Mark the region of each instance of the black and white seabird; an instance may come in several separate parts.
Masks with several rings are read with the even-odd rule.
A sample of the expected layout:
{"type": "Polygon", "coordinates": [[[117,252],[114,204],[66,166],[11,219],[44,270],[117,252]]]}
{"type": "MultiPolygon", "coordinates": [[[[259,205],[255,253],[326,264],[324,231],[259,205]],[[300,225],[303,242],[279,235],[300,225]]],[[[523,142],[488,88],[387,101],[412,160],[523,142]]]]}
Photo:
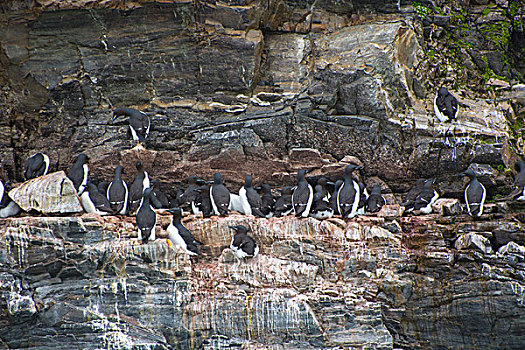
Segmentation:
{"type": "Polygon", "coordinates": [[[143,165],[141,161],[137,161],[136,165],[137,173],[132,184],[129,189],[129,212],[132,216],[137,211],[140,205],[141,201],[143,197],[143,193],[145,189],[150,187],[150,181],[148,173],[144,169],[143,165]]]}
{"type": "Polygon", "coordinates": [[[439,197],[438,193],[434,188],[434,183],[436,179],[429,179],[425,181],[423,189],[416,198],[414,202],[414,210],[418,210],[425,214],[430,214],[432,211],[432,206],[439,197]]]}
{"type": "Polygon", "coordinates": [[[8,196],[7,190],[2,181],[0,179],[0,218],[5,218],[15,216],[21,212],[21,208],[8,196]]]}
{"type": "Polygon", "coordinates": [[[85,189],[87,184],[89,171],[88,166],[88,158],[84,153],[78,155],[76,161],[70,169],[67,174],[68,178],[72,181],[75,188],[79,196],[83,193],[85,189]]]}
{"type": "Polygon", "coordinates": [[[150,199],[152,204],[154,208],[158,209],[165,208],[165,209],[170,208],[169,201],[170,203],[169,199],[165,193],[159,188],[158,187],[161,181],[157,180],[152,180],[151,183],[152,191],[150,199]]]}
{"type": "Polygon", "coordinates": [[[230,193],[228,189],[223,185],[222,181],[222,177],[220,173],[215,173],[214,176],[213,184],[210,189],[210,199],[214,215],[223,216],[228,216],[228,208],[230,204],[230,193]]]}
{"type": "Polygon", "coordinates": [[[197,193],[197,197],[195,199],[195,206],[193,209],[193,214],[202,214],[204,218],[208,218],[212,216],[213,212],[210,196],[210,185],[205,184],[198,187],[193,190],[197,193]]]}
{"type": "Polygon", "coordinates": [[[30,157],[26,160],[25,165],[24,176],[25,180],[29,180],[41,176],[46,175],[49,169],[50,162],[49,158],[46,154],[42,153],[36,153],[30,157]]]}
{"type": "Polygon", "coordinates": [[[198,210],[195,203],[196,199],[198,196],[197,191],[193,191],[200,186],[205,184],[205,181],[197,176],[190,176],[187,181],[188,185],[184,192],[180,194],[178,198],[177,197],[177,202],[179,207],[187,210],[191,209],[194,214],[198,214],[198,210]]]}
{"type": "Polygon", "coordinates": [[[252,175],[245,175],[245,182],[244,186],[240,188],[239,192],[239,196],[241,201],[242,209],[245,215],[253,215],[260,218],[265,217],[261,210],[262,204],[262,200],[260,196],[257,192],[253,187],[253,179],[252,175]]]}
{"type": "Polygon", "coordinates": [[[235,226],[229,226],[236,232],[231,242],[230,247],[234,254],[240,259],[252,257],[256,257],[259,251],[259,249],[255,241],[252,237],[247,235],[250,230],[243,225],[239,225],[235,226]]]}
{"type": "Polygon", "coordinates": [[[297,178],[298,183],[293,193],[292,198],[292,204],[294,211],[296,217],[308,217],[310,212],[313,201],[314,193],[312,186],[306,180],[305,176],[308,170],[302,169],[298,171],[297,178]]]}
{"type": "Polygon", "coordinates": [[[417,180],[415,185],[408,191],[404,199],[403,203],[400,204],[405,207],[405,211],[408,212],[412,210],[413,210],[415,201],[424,188],[426,180],[422,178],[421,178],[417,180]]]}
{"type": "Polygon", "coordinates": [[[366,206],[368,211],[372,213],[378,212],[386,203],[386,202],[385,198],[381,195],[381,185],[377,184],[372,188],[372,190],[370,196],[368,197],[366,206]]]}
{"type": "Polygon", "coordinates": [[[328,190],[327,186],[334,186],[335,184],[324,177],[322,177],[317,180],[317,183],[315,187],[315,193],[321,192],[320,193],[324,196],[322,197],[325,201],[329,201],[331,197],[331,193],[328,190]]]}
{"type": "Polygon", "coordinates": [[[113,210],[109,201],[105,195],[99,192],[97,186],[90,182],[87,183],[87,188],[80,197],[84,210],[88,213],[93,213],[99,215],[108,215],[113,214],[113,210]]]}
{"type": "Polygon", "coordinates": [[[183,225],[181,221],[182,215],[182,210],[179,208],[174,208],[167,210],[173,214],[172,220],[166,230],[168,234],[168,238],[171,243],[175,245],[181,246],[186,253],[190,255],[199,255],[199,251],[198,246],[203,244],[196,240],[190,231],[185,227],[183,225]]]}
{"type": "Polygon", "coordinates": [[[359,185],[360,193],[360,200],[358,205],[357,214],[361,215],[365,214],[366,210],[366,206],[369,195],[366,186],[363,182],[359,182],[358,185],[359,185]]]}
{"type": "Polygon", "coordinates": [[[473,170],[469,169],[459,175],[469,177],[470,181],[466,187],[464,191],[464,196],[467,207],[468,212],[470,216],[477,217],[481,216],[483,212],[483,208],[486,196],[486,190],[484,186],[478,181],[476,175],[473,170]]]}
{"type": "Polygon", "coordinates": [[[125,215],[126,213],[128,201],[128,189],[126,183],[122,179],[122,174],[125,173],[123,167],[119,165],[116,167],[113,181],[109,185],[107,191],[107,198],[109,199],[111,206],[115,213],[117,213],[121,215],[125,215]]]}
{"type": "Polygon", "coordinates": [[[515,165],[519,168],[519,172],[516,177],[514,181],[513,189],[508,197],[509,198],[513,200],[524,201],[525,201],[525,162],[521,161],[518,161],[515,165]]]}
{"type": "MultiPolygon", "coordinates": [[[[310,212],[310,216],[314,218],[322,220],[329,218],[333,216],[333,210],[330,206],[329,201],[326,200],[326,195],[323,195],[323,190],[319,191],[316,191],[314,195],[313,200],[312,206],[310,212]]],[[[318,187],[316,185],[316,190],[318,187]]]]}
{"type": "Polygon", "coordinates": [[[341,214],[343,218],[352,218],[357,215],[357,211],[360,200],[361,195],[361,191],[358,182],[353,179],[352,174],[353,170],[358,170],[362,168],[361,166],[350,164],[345,169],[345,177],[344,181],[337,194],[337,205],[341,214]]]}
{"type": "Polygon", "coordinates": [[[269,184],[264,184],[264,183],[259,187],[263,193],[261,197],[262,204],[261,209],[261,211],[266,218],[270,218],[273,216],[274,206],[276,201],[273,196],[271,192],[271,188],[269,184]]]}
{"type": "Polygon", "coordinates": [[[459,110],[457,100],[445,87],[441,87],[438,92],[434,100],[434,109],[436,117],[442,122],[446,122],[456,118],[459,110]]]}
{"type": "Polygon", "coordinates": [[[335,215],[341,215],[341,212],[340,214],[339,209],[337,201],[337,195],[339,191],[339,190],[343,184],[343,180],[337,180],[334,186],[334,190],[330,198],[329,203],[330,207],[332,208],[335,215]]]}
{"type": "Polygon", "coordinates": [[[135,109],[129,108],[119,108],[114,111],[113,116],[112,122],[114,122],[118,117],[123,116],[129,116],[129,127],[134,141],[144,142],[148,136],[150,129],[150,120],[148,116],[144,113],[135,109]]]}
{"type": "Polygon", "coordinates": [[[278,217],[283,216],[289,215],[293,210],[292,197],[295,187],[287,186],[281,189],[281,195],[276,201],[274,205],[274,216],[278,217]]]}
{"type": "Polygon", "coordinates": [[[143,244],[146,244],[150,239],[151,241],[155,240],[155,226],[157,221],[156,214],[151,204],[150,199],[152,192],[152,188],[147,188],[144,192],[142,201],[136,215],[136,222],[138,229],[138,239],[142,241],[143,244]]]}

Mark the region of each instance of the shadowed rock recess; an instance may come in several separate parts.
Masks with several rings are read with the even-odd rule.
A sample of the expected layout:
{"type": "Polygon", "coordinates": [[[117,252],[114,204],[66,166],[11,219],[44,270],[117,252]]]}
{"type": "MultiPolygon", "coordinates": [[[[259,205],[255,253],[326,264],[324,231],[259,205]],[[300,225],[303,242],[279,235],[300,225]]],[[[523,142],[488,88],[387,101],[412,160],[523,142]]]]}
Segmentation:
{"type": "MultiPolygon", "coordinates": [[[[461,213],[458,202],[464,185],[457,174],[471,166],[487,189],[489,199],[509,193],[518,156],[523,153],[523,85],[513,88],[523,77],[523,6],[516,9],[505,2],[470,1],[465,11],[482,19],[480,26],[509,23],[508,40],[495,48],[479,40],[465,63],[470,72],[488,75],[480,88],[455,83],[457,65],[445,61],[431,43],[447,38],[458,13],[441,12],[422,19],[422,5],[454,6],[449,2],[373,0],[356,1],[234,0],[229,1],[5,0],[0,3],[0,180],[22,181],[24,160],[41,150],[50,156],[50,179],[61,178],[80,152],[90,157],[90,177],[94,182],[110,180],[118,163],[128,170],[123,179],[131,183],[138,159],[170,197],[190,174],[208,178],[220,170],[229,189],[237,191],[248,172],[254,174],[254,183],[266,182],[275,187],[294,183],[297,169],[309,168],[313,180],[323,175],[336,181],[350,160],[363,165],[361,175],[367,184],[381,183],[389,205],[376,216],[361,216],[350,221],[285,218],[259,219],[234,214],[224,218],[184,217],[184,223],[204,245],[202,257],[192,258],[166,243],[164,230],[157,226],[158,239],[145,245],[137,244],[135,218],[73,214],[81,209],[67,179],[52,191],[69,195],[72,204],[58,216],[25,216],[0,220],[0,347],[12,349],[523,349],[525,342],[525,242],[523,205],[504,202],[489,203],[482,218],[474,220],[461,213]],[[443,198],[432,215],[400,217],[399,199],[419,177],[435,177],[443,198]],[[125,122],[112,124],[112,110],[123,106],[140,109],[151,117],[151,131],[143,147],[134,147],[125,122]],[[228,247],[234,224],[249,225],[261,249],[259,257],[239,262],[228,247]],[[457,122],[442,124],[433,116],[433,98],[441,85],[447,85],[461,103],[457,122]]],[[[35,193],[24,208],[38,210],[50,200],[35,193]]],[[[21,196],[31,189],[31,182],[13,191],[21,196]]],[[[167,225],[171,216],[157,211],[162,225],[167,225]]]]}

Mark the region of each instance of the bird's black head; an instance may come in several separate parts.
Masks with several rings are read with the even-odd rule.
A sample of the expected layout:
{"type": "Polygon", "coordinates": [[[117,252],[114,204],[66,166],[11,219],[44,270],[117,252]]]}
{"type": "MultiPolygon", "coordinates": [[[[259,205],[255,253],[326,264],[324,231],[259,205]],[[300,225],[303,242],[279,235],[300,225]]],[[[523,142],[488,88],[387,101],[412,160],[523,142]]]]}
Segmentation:
{"type": "Polygon", "coordinates": [[[245,187],[252,187],[253,181],[253,176],[250,174],[245,176],[245,187]]]}
{"type": "Polygon", "coordinates": [[[475,178],[476,176],[475,172],[471,169],[467,169],[467,170],[459,174],[460,177],[462,177],[466,176],[470,178],[471,179],[475,178]]]}
{"type": "Polygon", "coordinates": [[[442,86],[439,90],[438,93],[440,97],[444,97],[449,93],[446,87],[442,86]]]}
{"type": "Polygon", "coordinates": [[[88,163],[89,159],[84,153],[82,153],[77,156],[77,162],[78,162],[82,164],[88,163]]]}
{"type": "Polygon", "coordinates": [[[228,226],[232,229],[237,233],[240,234],[246,234],[250,229],[243,225],[238,225],[234,226],[228,226]]]}
{"type": "Polygon", "coordinates": [[[150,195],[153,189],[150,187],[148,188],[146,188],[143,193],[143,198],[148,198],[150,195]]]}
{"type": "Polygon", "coordinates": [[[222,175],[220,173],[216,173],[214,174],[214,178],[213,182],[216,184],[221,184],[222,182],[222,175]]]}
{"type": "Polygon", "coordinates": [[[143,169],[143,163],[141,161],[137,161],[136,164],[136,169],[140,171],[144,170],[143,169]]]}
{"type": "Polygon", "coordinates": [[[363,169],[362,168],[362,166],[354,164],[349,164],[345,169],[345,174],[350,173],[351,173],[355,170],[363,169]]]}
{"type": "Polygon", "coordinates": [[[123,166],[119,165],[115,168],[115,173],[118,174],[126,174],[125,170],[124,170],[123,166]]]}

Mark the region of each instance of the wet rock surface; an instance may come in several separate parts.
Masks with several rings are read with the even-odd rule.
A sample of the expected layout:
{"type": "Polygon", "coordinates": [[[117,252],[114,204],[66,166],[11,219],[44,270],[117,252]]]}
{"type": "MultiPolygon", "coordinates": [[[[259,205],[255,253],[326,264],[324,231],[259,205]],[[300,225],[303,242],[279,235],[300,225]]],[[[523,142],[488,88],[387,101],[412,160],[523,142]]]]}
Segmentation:
{"type": "MultiPolygon", "coordinates": [[[[101,217],[85,214],[77,217],[22,217],[1,220],[0,261],[0,309],[1,317],[0,337],[7,348],[94,348],[217,349],[227,345],[233,348],[265,348],[276,346],[295,349],[362,348],[391,349],[401,347],[413,348],[470,347],[519,349],[523,343],[525,275],[523,236],[518,236],[494,253],[491,240],[477,233],[492,224],[497,231],[514,231],[512,221],[474,221],[460,216],[458,222],[436,215],[391,218],[364,216],[351,221],[284,218],[259,219],[233,214],[228,217],[204,219],[191,215],[184,218],[184,223],[205,246],[199,258],[191,258],[176,246],[170,246],[163,237],[144,245],[138,242],[133,218],[101,217]],[[229,225],[248,224],[261,248],[259,256],[243,261],[238,260],[229,249],[232,234],[229,225]],[[460,244],[467,235],[471,244],[460,244]],[[479,249],[479,241],[488,249],[479,249]],[[398,231],[388,229],[397,225],[398,231]]],[[[170,216],[158,211],[161,227],[169,222],[170,216]]],[[[166,237],[165,232],[159,228],[159,236],[166,237]]]]}

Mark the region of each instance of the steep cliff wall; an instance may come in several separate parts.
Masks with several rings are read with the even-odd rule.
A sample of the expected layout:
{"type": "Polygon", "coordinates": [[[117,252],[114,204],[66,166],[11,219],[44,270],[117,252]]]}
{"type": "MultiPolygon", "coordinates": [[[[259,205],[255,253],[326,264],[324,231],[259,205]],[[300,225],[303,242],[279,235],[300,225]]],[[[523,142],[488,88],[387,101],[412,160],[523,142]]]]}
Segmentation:
{"type": "MultiPolygon", "coordinates": [[[[518,153],[523,153],[523,96],[510,86],[523,78],[522,9],[502,0],[495,7],[480,0],[457,8],[453,2],[413,4],[407,1],[243,1],[176,1],[10,0],[0,3],[0,178],[21,181],[25,157],[42,150],[51,156],[51,171],[66,169],[80,151],[90,155],[91,177],[107,181],[118,163],[131,170],[139,159],[171,195],[178,183],[192,173],[207,177],[219,169],[230,188],[236,189],[247,172],[273,185],[291,183],[298,168],[313,168],[312,176],[340,177],[348,155],[364,164],[363,176],[390,188],[392,202],[418,177],[437,177],[442,195],[460,197],[461,183],[455,175],[473,162],[490,196],[508,191],[518,153]],[[152,117],[151,135],[144,148],[134,148],[125,124],[111,124],[112,109],[123,106],[140,108],[152,117]],[[462,103],[457,123],[440,124],[433,115],[432,100],[439,85],[449,85],[462,103]],[[487,25],[509,23],[499,44],[482,36],[487,25]]],[[[485,218],[475,221],[461,215],[399,218],[394,209],[387,217],[361,217],[352,221],[284,218],[265,220],[234,216],[222,219],[185,218],[187,225],[206,246],[203,258],[191,259],[161,239],[147,245],[136,245],[134,218],[100,218],[88,215],[67,217],[28,217],[0,220],[0,338],[5,348],[62,349],[141,349],[240,348],[309,349],[330,348],[377,349],[410,348],[522,349],[525,318],[522,210],[511,203],[489,204],[485,218]],[[227,225],[249,223],[262,247],[259,258],[239,263],[227,248],[231,236],[227,225]]]]}

